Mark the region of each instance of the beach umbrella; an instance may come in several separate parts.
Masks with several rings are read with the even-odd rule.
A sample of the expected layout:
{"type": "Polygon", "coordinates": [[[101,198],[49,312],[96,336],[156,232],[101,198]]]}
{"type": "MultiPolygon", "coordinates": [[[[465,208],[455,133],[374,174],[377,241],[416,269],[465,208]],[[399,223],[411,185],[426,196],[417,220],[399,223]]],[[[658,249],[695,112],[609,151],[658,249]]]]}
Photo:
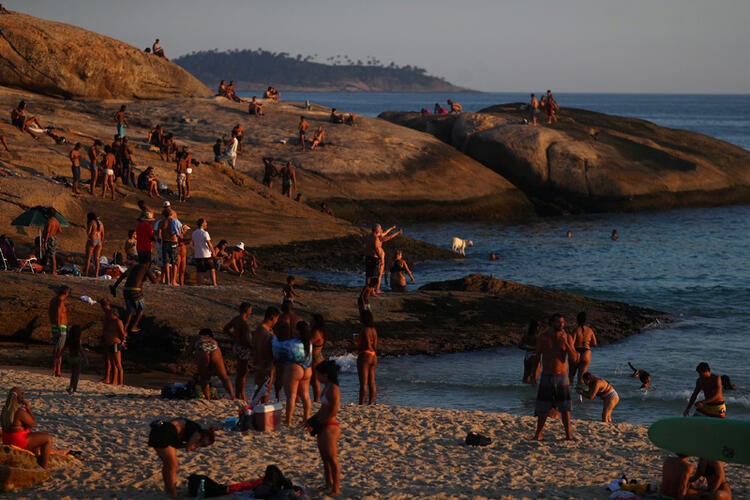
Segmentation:
{"type": "MultiPolygon", "coordinates": [[[[47,222],[47,216],[48,210],[54,207],[35,206],[15,218],[10,225],[26,227],[44,227],[47,222]]],[[[55,209],[55,216],[61,226],[66,227],[70,225],[66,218],[55,209]]]]}

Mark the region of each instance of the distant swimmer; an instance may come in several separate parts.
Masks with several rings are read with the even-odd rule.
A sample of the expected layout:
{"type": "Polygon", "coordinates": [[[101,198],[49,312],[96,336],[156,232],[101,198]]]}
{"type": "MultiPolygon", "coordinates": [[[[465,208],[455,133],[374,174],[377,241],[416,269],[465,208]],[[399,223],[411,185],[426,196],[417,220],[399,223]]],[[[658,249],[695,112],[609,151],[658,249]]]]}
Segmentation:
{"type": "Polygon", "coordinates": [[[572,231],[567,231],[566,236],[566,238],[572,238],[573,236],[573,235],[572,231]]]}
{"type": "Polygon", "coordinates": [[[499,259],[498,255],[494,252],[493,251],[490,255],[490,259],[491,261],[495,261],[499,260],[499,259]]]}
{"type": "Polygon", "coordinates": [[[723,396],[722,381],[720,376],[711,374],[709,365],[705,362],[700,362],[696,368],[698,375],[695,388],[691,396],[687,406],[683,413],[684,416],[688,416],[691,408],[695,402],[696,412],[701,415],[709,417],[722,418],[726,417],[726,407],[723,396]],[[705,399],[696,403],[696,398],[701,391],[704,393],[705,399]]]}
{"type": "Polygon", "coordinates": [[[602,419],[603,422],[612,422],[612,412],[619,402],[619,395],[611,384],[602,378],[598,378],[586,371],[581,378],[582,382],[588,386],[588,391],[578,391],[583,397],[592,400],[597,396],[601,398],[603,406],[602,419]]]}
{"type": "Polygon", "coordinates": [[[642,384],[640,388],[641,390],[650,388],[651,379],[650,374],[646,371],[642,369],[637,369],[628,361],[628,365],[631,369],[633,371],[631,376],[640,380],[642,384]]]}
{"type": "Polygon", "coordinates": [[[737,389],[736,385],[732,383],[730,378],[729,376],[725,374],[726,375],[721,375],[721,379],[722,387],[723,390],[735,390],[737,389]]]}
{"type": "Polygon", "coordinates": [[[612,241],[616,241],[619,239],[619,235],[617,230],[615,229],[613,229],[611,235],[611,239],[612,241]]]}

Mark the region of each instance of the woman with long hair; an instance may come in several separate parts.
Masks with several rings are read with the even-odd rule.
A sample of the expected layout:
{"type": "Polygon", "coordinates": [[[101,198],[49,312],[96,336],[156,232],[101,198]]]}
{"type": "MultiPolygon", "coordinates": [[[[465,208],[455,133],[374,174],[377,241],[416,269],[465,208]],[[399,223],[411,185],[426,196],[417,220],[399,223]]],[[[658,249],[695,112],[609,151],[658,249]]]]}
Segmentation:
{"type": "Polygon", "coordinates": [[[327,496],[335,496],[340,494],[340,468],[338,460],[338,440],[342,431],[337,420],[337,415],[340,408],[340,393],[338,377],[339,373],[339,367],[333,359],[322,362],[316,366],[315,370],[317,378],[325,385],[321,397],[321,409],[306,422],[306,427],[312,434],[317,436],[318,447],[324,467],[325,488],[327,496]]]}
{"type": "Polygon", "coordinates": [[[87,277],[91,266],[92,256],[95,260],[94,268],[95,272],[94,277],[98,277],[100,268],[100,258],[102,251],[104,236],[104,226],[99,217],[93,212],[87,213],[87,239],[85,247],[86,262],[83,275],[87,277]]]}
{"type": "Polygon", "coordinates": [[[310,329],[308,323],[303,321],[298,321],[295,326],[295,332],[293,332],[297,340],[301,342],[304,350],[304,357],[296,359],[285,364],[283,371],[284,383],[284,390],[287,398],[286,407],[286,424],[290,427],[294,412],[297,398],[301,400],[303,408],[303,422],[307,421],[310,416],[311,410],[311,402],[309,392],[310,381],[312,374],[312,347],[310,341],[310,329]]]}
{"type": "Polygon", "coordinates": [[[322,314],[315,314],[312,318],[310,343],[312,347],[312,371],[311,382],[313,393],[313,398],[314,402],[319,402],[320,398],[320,383],[317,376],[317,372],[315,368],[325,360],[323,349],[325,342],[325,323],[322,314]]]}
{"type": "Polygon", "coordinates": [[[40,466],[46,469],[53,444],[53,439],[50,434],[41,432],[32,432],[31,429],[37,424],[31,412],[29,403],[24,399],[24,391],[19,387],[13,387],[7,396],[5,404],[0,415],[0,422],[2,426],[2,442],[6,445],[12,445],[35,453],[40,466]]]}
{"type": "Polygon", "coordinates": [[[375,378],[375,372],[377,364],[377,351],[378,336],[375,327],[373,313],[369,310],[363,310],[361,314],[361,321],[364,327],[362,333],[359,334],[355,346],[358,352],[357,363],[357,368],[359,380],[359,404],[364,405],[366,400],[371,405],[374,403],[377,392],[375,378]]]}
{"type": "Polygon", "coordinates": [[[220,380],[225,390],[230,398],[234,396],[234,389],[230,380],[227,374],[222,352],[215,338],[211,329],[205,328],[200,330],[195,342],[196,360],[196,364],[198,372],[199,383],[205,399],[211,399],[210,378],[216,375],[220,380]]]}

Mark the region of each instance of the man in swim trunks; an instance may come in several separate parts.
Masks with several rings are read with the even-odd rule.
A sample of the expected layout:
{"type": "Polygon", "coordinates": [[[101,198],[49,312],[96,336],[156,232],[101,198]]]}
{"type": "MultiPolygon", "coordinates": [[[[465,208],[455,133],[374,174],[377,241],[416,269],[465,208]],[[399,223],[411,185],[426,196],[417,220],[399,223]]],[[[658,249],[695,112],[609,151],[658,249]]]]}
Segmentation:
{"type": "Polygon", "coordinates": [[[592,400],[598,396],[602,399],[603,408],[602,419],[603,422],[612,422],[612,412],[619,402],[619,396],[616,391],[610,383],[603,379],[595,377],[592,373],[586,372],[581,377],[582,382],[588,386],[588,390],[584,391],[577,391],[582,397],[592,400]]]}
{"type": "Polygon", "coordinates": [[[529,106],[530,112],[530,117],[533,125],[537,125],[537,117],[539,113],[539,102],[534,93],[530,94],[530,102],[529,106]]]}
{"type": "Polygon", "coordinates": [[[125,347],[127,339],[127,334],[123,323],[119,317],[116,310],[112,308],[108,300],[102,297],[99,301],[99,303],[104,313],[102,336],[102,343],[104,348],[105,358],[105,370],[104,377],[99,381],[105,384],[122,385],[124,380],[124,373],[121,356],[122,351],[125,347]]]}
{"type": "Polygon", "coordinates": [[[46,214],[47,221],[42,233],[41,247],[43,254],[43,262],[45,266],[50,261],[51,269],[51,273],[56,276],[57,273],[56,260],[56,251],[57,247],[56,238],[58,234],[62,232],[61,225],[56,216],[57,212],[54,208],[48,206],[46,214]]]}
{"type": "Polygon", "coordinates": [[[190,167],[191,156],[188,151],[188,147],[184,146],[181,151],[176,156],[176,166],[175,171],[177,174],[176,182],[178,189],[179,199],[180,203],[186,201],[187,179],[187,172],[190,167]]]}
{"type": "Polygon", "coordinates": [[[53,349],[53,377],[62,377],[61,367],[62,363],[62,353],[66,343],[68,319],[65,301],[69,296],[71,291],[70,287],[63,285],[57,291],[55,297],[50,301],[48,313],[51,326],[53,349]]]}
{"type": "Polygon", "coordinates": [[[662,499],[684,499],[688,491],[689,484],[689,480],[694,469],[694,465],[690,464],[688,455],[676,455],[678,456],[669,457],[663,462],[662,475],[662,482],[660,492],[662,499]]]}
{"type": "Polygon", "coordinates": [[[114,116],[114,120],[116,124],[117,134],[120,138],[125,138],[125,129],[127,125],[127,121],[125,115],[126,109],[126,105],[122,105],[119,110],[114,116]]]}
{"type": "Polygon", "coordinates": [[[264,171],[262,183],[263,185],[268,187],[269,189],[272,188],[272,179],[280,174],[279,172],[273,162],[274,162],[273,158],[268,157],[264,157],[262,160],[264,165],[264,171]]]}
{"type": "Polygon", "coordinates": [[[125,300],[126,310],[125,331],[129,333],[136,333],[140,332],[138,325],[143,314],[145,305],[142,288],[146,277],[152,283],[156,283],[157,279],[150,270],[150,263],[138,263],[120,276],[114,284],[110,286],[110,291],[116,298],[116,290],[121,281],[126,280],[123,291],[123,296],[125,300]]]}
{"type": "Polygon", "coordinates": [[[299,139],[302,150],[305,151],[306,149],[306,133],[309,127],[309,125],[304,116],[301,116],[298,128],[299,135],[299,139]]]}
{"type": "Polygon", "coordinates": [[[80,194],[79,187],[81,168],[81,142],[75,144],[73,148],[69,154],[69,159],[71,163],[72,182],[73,184],[72,188],[73,194],[80,194]]]}
{"type": "Polygon", "coordinates": [[[246,400],[245,389],[245,380],[248,370],[248,364],[252,354],[251,347],[252,343],[250,333],[250,328],[247,322],[248,317],[252,314],[252,307],[248,302],[242,302],[239,307],[239,315],[235,317],[226,324],[223,329],[224,333],[234,339],[233,350],[237,360],[236,366],[235,395],[235,399],[246,400]]]}
{"type": "Polygon", "coordinates": [[[723,396],[722,380],[720,376],[711,374],[709,365],[705,362],[700,362],[696,368],[698,375],[695,388],[691,396],[687,406],[683,413],[684,416],[688,416],[691,408],[695,402],[696,414],[709,417],[722,418],[726,417],[726,407],[723,396]],[[695,401],[698,395],[702,391],[706,399],[696,403],[695,401]]]}
{"type": "Polygon", "coordinates": [[[571,409],[568,370],[568,360],[575,363],[579,357],[572,340],[565,330],[565,319],[562,314],[556,313],[550,319],[550,328],[537,338],[536,354],[541,358],[542,372],[540,379],[535,409],[538,418],[536,432],[533,439],[541,441],[544,426],[550,412],[554,408],[560,411],[566,435],[566,440],[573,440],[570,418],[571,409]]]}
{"type": "Polygon", "coordinates": [[[271,306],[266,309],[263,321],[256,328],[253,332],[251,340],[253,356],[255,391],[253,395],[253,400],[257,396],[258,392],[262,390],[265,383],[265,394],[259,401],[264,404],[269,401],[272,388],[274,384],[275,373],[273,360],[272,347],[273,330],[279,319],[280,313],[276,307],[271,306]]]}

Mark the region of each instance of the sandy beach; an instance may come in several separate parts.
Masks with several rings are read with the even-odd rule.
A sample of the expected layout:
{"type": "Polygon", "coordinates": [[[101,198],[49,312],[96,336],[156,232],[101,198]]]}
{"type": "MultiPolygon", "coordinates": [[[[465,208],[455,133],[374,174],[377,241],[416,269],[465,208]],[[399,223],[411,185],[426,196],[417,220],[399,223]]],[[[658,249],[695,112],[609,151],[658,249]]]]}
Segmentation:
{"type": "MultiPolygon", "coordinates": [[[[573,421],[578,442],[563,442],[561,424],[555,420],[548,425],[544,444],[526,440],[533,433],[535,418],[478,412],[404,408],[387,406],[359,407],[345,402],[339,415],[343,431],[340,443],[343,498],[550,498],[593,499],[609,497],[604,485],[624,473],[629,477],[651,482],[659,481],[661,462],[666,454],[649,443],[645,426],[573,421]],[[489,447],[467,447],[462,443],[468,431],[477,431],[494,439],[489,447]]],[[[10,387],[19,385],[25,388],[40,430],[56,435],[56,447],[82,450],[85,461],[83,469],[56,471],[48,482],[5,498],[163,498],[160,465],[154,452],[146,446],[148,423],[158,417],[185,416],[206,425],[219,425],[228,417],[236,416],[237,403],[226,401],[177,401],[160,399],[158,391],[133,387],[113,387],[82,380],[77,395],[69,396],[63,391],[68,381],[26,371],[0,369],[0,392],[4,397],[10,387]]],[[[294,483],[304,486],[314,498],[323,475],[314,439],[298,428],[271,433],[220,432],[215,445],[193,453],[179,452],[181,494],[186,494],[185,480],[190,473],[203,473],[217,481],[231,483],[260,477],[268,464],[277,464],[294,483]]],[[[736,499],[750,496],[750,472],[746,467],[729,465],[725,468],[736,499]]]]}

